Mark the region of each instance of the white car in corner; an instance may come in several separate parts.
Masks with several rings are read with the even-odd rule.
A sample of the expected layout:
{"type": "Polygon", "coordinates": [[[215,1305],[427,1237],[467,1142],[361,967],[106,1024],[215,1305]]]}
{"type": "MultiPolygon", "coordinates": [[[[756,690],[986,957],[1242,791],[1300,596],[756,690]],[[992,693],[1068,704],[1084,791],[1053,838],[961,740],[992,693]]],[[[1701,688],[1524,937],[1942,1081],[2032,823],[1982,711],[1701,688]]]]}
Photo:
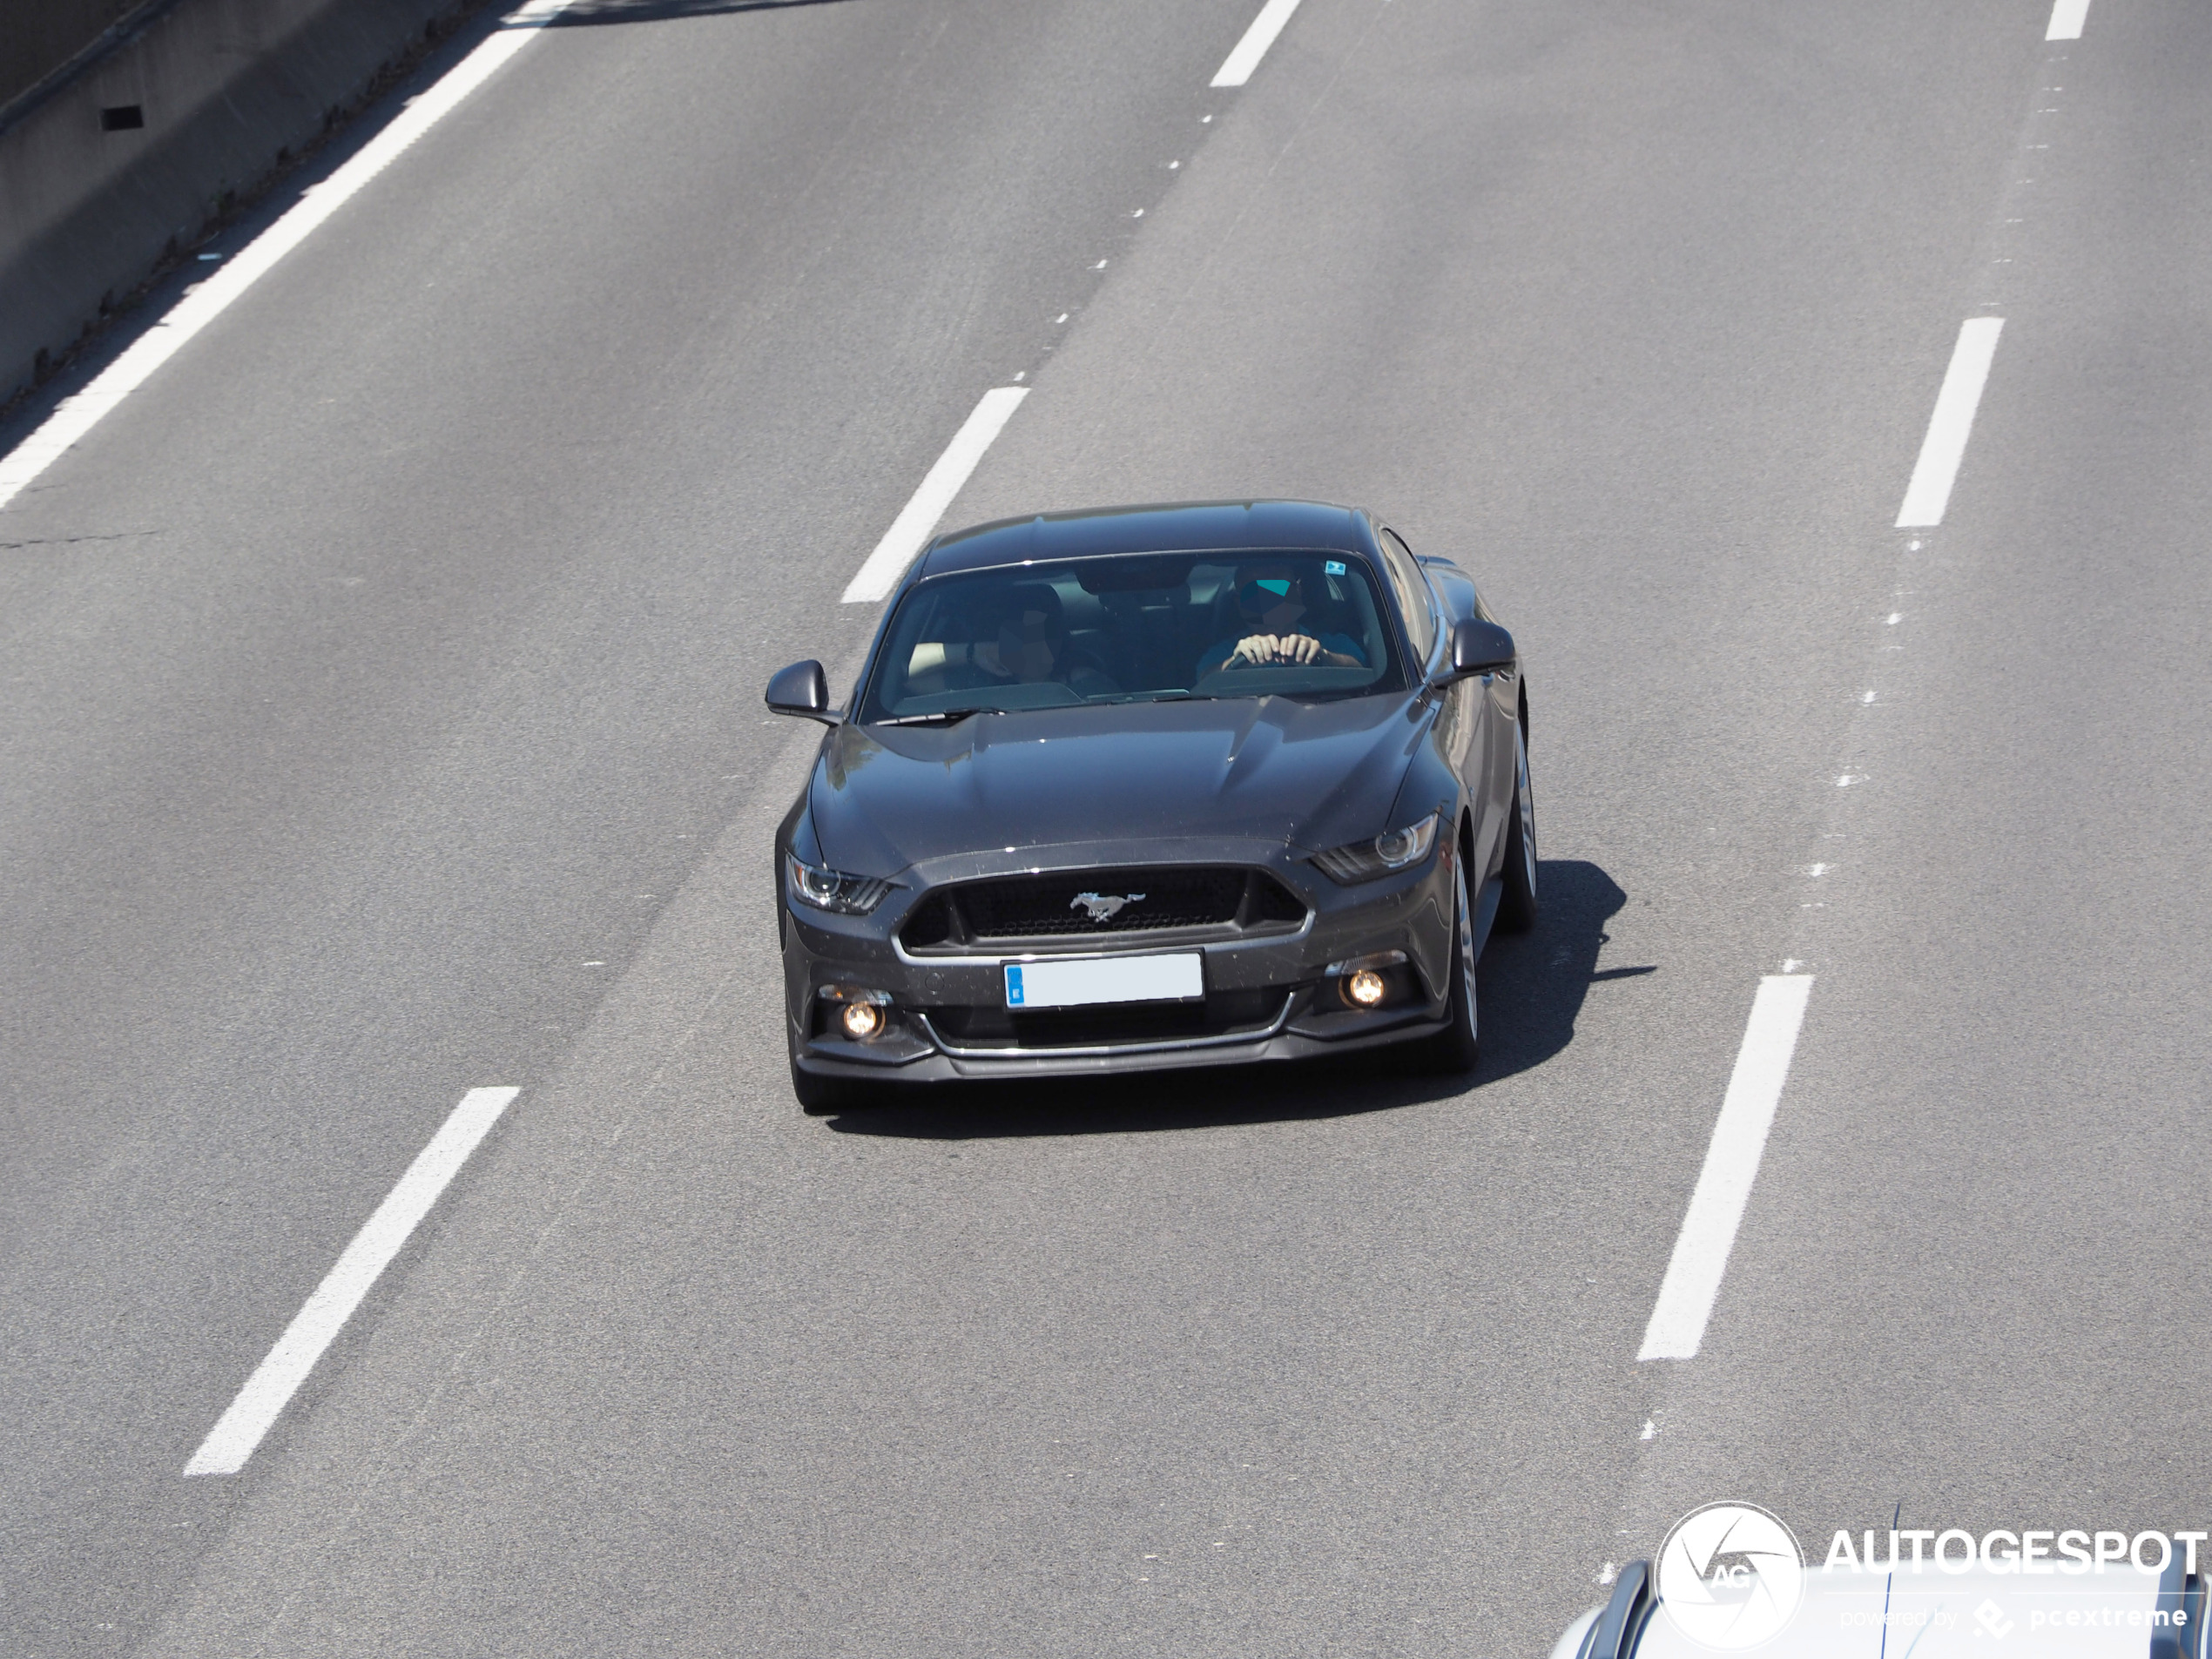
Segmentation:
{"type": "MultiPolygon", "coordinates": [[[[2162,1573],[2148,1575],[2121,1561],[2101,1573],[2047,1573],[2034,1576],[1959,1561],[1944,1569],[1931,1561],[1901,1563],[1894,1572],[1809,1569],[1804,1573],[1802,1600],[1780,1632],[1738,1650],[1759,1659],[2212,1659],[2202,1628],[2207,1600],[2203,1575],[2188,1572],[2177,1550],[2162,1573]]],[[[1731,1649],[1691,1638],[1662,1606],[1649,1562],[1636,1561],[1622,1572],[1607,1605],[1589,1609],[1568,1627],[1554,1648],[1552,1659],[1706,1659],[1731,1649]]]]}

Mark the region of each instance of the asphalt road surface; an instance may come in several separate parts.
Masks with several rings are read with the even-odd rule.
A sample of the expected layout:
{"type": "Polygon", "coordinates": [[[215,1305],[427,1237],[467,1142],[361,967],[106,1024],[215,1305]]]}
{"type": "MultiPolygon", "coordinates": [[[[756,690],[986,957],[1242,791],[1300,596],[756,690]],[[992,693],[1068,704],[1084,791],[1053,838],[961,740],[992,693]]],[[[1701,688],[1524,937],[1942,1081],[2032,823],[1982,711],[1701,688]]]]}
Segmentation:
{"type": "MultiPolygon", "coordinates": [[[[1728,1496],[1773,1507],[1817,1551],[1836,1526],[2202,1527],[2212,1474],[2206,1200],[2212,474],[2212,15],[2182,0],[2094,0],[2080,40],[2048,44],[2040,1],[1305,0],[1243,88],[1211,88],[1257,0],[587,0],[536,37],[0,512],[0,1649],[12,1655],[1534,1655],[1689,1507],[1728,1496]],[[760,711],[770,671],[817,655],[841,691],[877,613],[839,596],[984,391],[1033,387],[949,515],[1271,493],[1361,502],[1474,571],[1529,658],[1546,914],[1483,966],[1484,1062],[1462,1086],[1361,1067],[953,1093],[912,1109],[803,1117],[784,1076],[766,847],[815,738],[760,711]],[[469,1089],[522,1091],[237,1475],[184,1478],[184,1465],[339,1255],[469,1089]],[[1697,1355],[1636,1359],[1764,974],[1813,977],[1788,1084],[1697,1355]],[[1963,321],[2005,324],[1941,523],[1893,528],[1963,321]]],[[[96,362],[0,431],[12,447],[96,362]]]]}

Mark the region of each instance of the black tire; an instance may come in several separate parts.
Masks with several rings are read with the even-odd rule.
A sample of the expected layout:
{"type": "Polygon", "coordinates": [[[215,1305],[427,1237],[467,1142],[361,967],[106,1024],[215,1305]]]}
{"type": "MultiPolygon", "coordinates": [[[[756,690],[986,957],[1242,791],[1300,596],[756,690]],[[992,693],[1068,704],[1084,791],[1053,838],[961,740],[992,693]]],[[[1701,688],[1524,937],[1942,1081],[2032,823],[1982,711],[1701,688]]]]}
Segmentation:
{"type": "Polygon", "coordinates": [[[1537,916],[1537,846],[1533,799],[1524,725],[1515,722],[1515,786],[1501,873],[1503,888],[1494,925],[1497,932],[1523,934],[1533,928],[1537,916]]]}
{"type": "Polygon", "coordinates": [[[867,1084],[843,1078],[825,1076],[802,1070],[794,1061],[790,1067],[792,1091],[803,1110],[809,1116],[821,1116],[866,1105],[871,1091],[867,1084]]]}
{"type": "Polygon", "coordinates": [[[1440,1075],[1460,1076],[1472,1070],[1478,1058],[1478,1031],[1472,920],[1467,861],[1462,853],[1456,887],[1455,948],[1453,951],[1447,1002],[1451,1018],[1448,1027],[1419,1044],[1419,1069],[1440,1075]]]}

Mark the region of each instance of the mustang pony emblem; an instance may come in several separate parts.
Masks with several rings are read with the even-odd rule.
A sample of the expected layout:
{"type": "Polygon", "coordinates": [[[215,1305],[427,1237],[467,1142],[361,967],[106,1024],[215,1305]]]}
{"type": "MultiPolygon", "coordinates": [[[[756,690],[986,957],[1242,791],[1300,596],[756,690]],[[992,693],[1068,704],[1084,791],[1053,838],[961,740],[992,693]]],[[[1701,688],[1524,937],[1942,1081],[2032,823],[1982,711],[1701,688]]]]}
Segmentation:
{"type": "Polygon", "coordinates": [[[1143,900],[1146,895],[1141,893],[1121,895],[1103,895],[1092,891],[1077,894],[1070,903],[1069,908],[1082,907],[1092,923],[1101,923],[1109,920],[1127,906],[1143,900]]]}

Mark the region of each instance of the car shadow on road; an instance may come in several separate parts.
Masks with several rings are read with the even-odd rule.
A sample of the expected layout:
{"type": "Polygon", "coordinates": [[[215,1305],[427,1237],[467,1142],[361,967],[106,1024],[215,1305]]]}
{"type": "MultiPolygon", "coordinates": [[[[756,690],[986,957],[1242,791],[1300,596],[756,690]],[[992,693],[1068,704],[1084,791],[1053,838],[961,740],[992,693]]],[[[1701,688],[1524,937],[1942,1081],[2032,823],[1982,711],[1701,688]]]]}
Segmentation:
{"type": "Polygon", "coordinates": [[[839,1133],[942,1140],[1142,1132],[1345,1116],[1457,1096],[1542,1063],[1571,1043],[1583,1000],[1593,980],[1627,977],[1655,971],[1646,967],[1595,971],[1607,921],[1626,902],[1626,894],[1598,866],[1581,860],[1547,860],[1539,870],[1542,907],[1536,927],[1526,936],[1493,938],[1479,967],[1478,996],[1482,1038],[1480,1061],[1471,1076],[1413,1075],[1387,1049],[1295,1064],[1264,1064],[1073,1080],[937,1084],[914,1089],[913,1100],[841,1112],[827,1122],[839,1133]]]}

